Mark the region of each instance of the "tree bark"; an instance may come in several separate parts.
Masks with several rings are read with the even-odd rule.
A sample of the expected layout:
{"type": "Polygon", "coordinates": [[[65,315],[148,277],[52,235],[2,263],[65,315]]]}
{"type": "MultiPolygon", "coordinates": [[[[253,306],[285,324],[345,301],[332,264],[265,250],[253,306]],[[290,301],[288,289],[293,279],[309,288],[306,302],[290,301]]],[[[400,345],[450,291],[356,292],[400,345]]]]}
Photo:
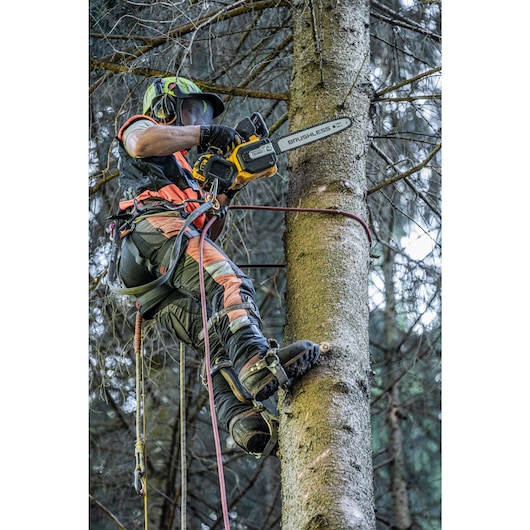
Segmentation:
{"type": "MultiPolygon", "coordinates": [[[[285,342],[302,339],[330,343],[331,350],[323,354],[318,365],[288,392],[280,395],[280,443],[282,470],[282,529],[287,530],[308,530],[327,528],[346,530],[375,528],[372,470],[370,411],[371,372],[368,345],[368,293],[369,241],[362,225],[349,218],[321,214],[291,213],[287,215],[285,239],[287,265],[287,310],[285,342]]],[[[368,2],[364,0],[316,1],[295,2],[292,13],[294,46],[289,115],[291,130],[297,130],[335,117],[349,115],[354,123],[346,132],[292,152],[289,158],[290,169],[289,206],[346,210],[366,219],[366,187],[365,168],[371,88],[368,71],[369,63],[368,2]]]]}

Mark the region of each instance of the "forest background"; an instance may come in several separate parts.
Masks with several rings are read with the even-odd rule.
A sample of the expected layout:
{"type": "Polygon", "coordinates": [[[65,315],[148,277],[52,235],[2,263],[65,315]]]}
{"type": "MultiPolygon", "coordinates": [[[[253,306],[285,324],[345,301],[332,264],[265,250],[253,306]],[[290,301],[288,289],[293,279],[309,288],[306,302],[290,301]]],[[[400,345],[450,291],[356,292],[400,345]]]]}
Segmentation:
{"type": "MultiPolygon", "coordinates": [[[[517,230],[524,225],[526,183],[518,154],[526,152],[525,113],[514,121],[506,86],[509,74],[519,72],[517,58],[473,23],[475,11],[469,6],[444,7],[446,23],[443,34],[451,44],[444,46],[444,107],[449,108],[444,118],[444,173],[455,176],[444,181],[444,278],[444,349],[466,352],[466,357],[444,358],[444,502],[449,510],[443,515],[448,528],[514,526],[523,518],[524,490],[505,487],[525,473],[525,438],[519,430],[524,417],[521,407],[526,404],[525,307],[515,309],[517,300],[528,300],[528,287],[521,279],[525,261],[520,254],[525,245],[517,230]],[[474,81],[492,70],[492,58],[502,59],[501,75],[488,77],[487,94],[478,98],[474,81]],[[453,37],[473,34],[473,39],[453,37]],[[519,193],[510,193],[514,183],[519,193]],[[460,507],[465,498],[466,510],[460,507]]],[[[6,121],[19,124],[9,138],[19,138],[8,155],[19,164],[31,151],[39,162],[38,176],[31,179],[33,197],[46,198],[46,205],[38,205],[39,222],[32,216],[17,223],[17,230],[5,234],[6,248],[19,246],[20,233],[33,234],[36,225],[45,229],[46,240],[21,252],[16,268],[18,277],[31,279],[29,288],[36,310],[32,311],[20,285],[7,285],[7,296],[13,303],[3,309],[4,325],[15,336],[14,357],[32,363],[22,379],[11,377],[2,390],[6,428],[2,444],[5,465],[2,492],[6,494],[7,517],[36,526],[44,520],[53,522],[55,528],[72,528],[72,521],[86,521],[87,456],[86,363],[86,237],[86,172],[86,120],[71,118],[87,107],[85,88],[88,83],[84,33],[87,23],[48,25],[44,33],[40,24],[25,26],[33,42],[46,42],[48,46],[6,58],[6,68],[37,85],[37,101],[27,106],[39,113],[38,119],[21,119],[22,105],[10,104],[21,93],[15,83],[3,88],[6,121]],[[61,62],[52,66],[49,57],[64,58],[65,41],[82,60],[72,61],[76,66],[61,72],[61,62]],[[29,489],[26,469],[38,474],[29,489]],[[31,64],[29,76],[20,65],[31,64]]],[[[513,20],[497,16],[485,27],[510,27],[509,36],[501,32],[512,52],[520,46],[515,38],[525,32],[513,20]]],[[[86,22],[85,14],[65,4],[62,12],[86,22]]],[[[16,166],[8,163],[7,176],[20,173],[16,166]]],[[[9,210],[10,218],[19,217],[17,206],[9,210]]]]}
{"type": "MultiPolygon", "coordinates": [[[[233,124],[259,109],[274,136],[319,123],[338,113],[352,116],[351,131],[279,158],[277,176],[250,184],[237,196],[218,244],[253,278],[265,334],[285,344],[303,335],[331,342],[331,351],[298,389],[293,388],[280,410],[280,459],[254,460],[236,449],[223,424],[220,429],[230,521],[239,530],[299,530],[321,519],[335,529],[377,529],[417,527],[432,530],[440,528],[440,315],[441,129],[440,3],[397,0],[346,2],[219,1],[191,0],[145,4],[92,0],[90,43],[90,281],[90,519],[93,530],[112,530],[118,523],[128,530],[140,526],[143,519],[141,504],[130,489],[129,444],[135,431],[134,359],[131,350],[134,304],[108,290],[108,217],[118,209],[116,135],[119,125],[138,110],[150,76],[175,72],[203,83],[205,89],[223,94],[227,108],[219,122],[233,124]],[[342,209],[361,216],[372,228],[372,257],[365,232],[353,223],[318,215],[279,215],[277,211],[236,211],[239,204],[342,209]]],[[[158,528],[218,529],[221,521],[211,422],[204,389],[199,380],[201,358],[187,350],[184,374],[175,339],[158,326],[145,323],[147,472],[150,485],[150,523],[158,528]],[[186,399],[187,523],[182,522],[182,464],[179,402],[186,399]],[[185,397],[180,395],[176,376],[185,378],[185,397]]],[[[197,155],[193,148],[187,156],[193,161],[197,155]]]]}

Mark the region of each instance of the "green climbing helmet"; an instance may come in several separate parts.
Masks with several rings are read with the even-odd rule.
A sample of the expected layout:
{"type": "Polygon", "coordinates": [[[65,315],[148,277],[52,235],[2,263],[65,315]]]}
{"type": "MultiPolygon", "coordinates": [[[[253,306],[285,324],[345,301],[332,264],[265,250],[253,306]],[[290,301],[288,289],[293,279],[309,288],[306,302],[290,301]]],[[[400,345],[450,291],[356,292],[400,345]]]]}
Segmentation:
{"type": "Polygon", "coordinates": [[[143,114],[150,116],[162,123],[167,124],[171,124],[178,121],[181,124],[182,115],[181,110],[182,100],[189,98],[199,98],[205,100],[211,104],[213,108],[213,118],[219,116],[224,110],[224,104],[221,98],[215,94],[202,92],[196,84],[186,78],[172,76],[174,77],[155,78],[146,91],[143,102],[143,114]]]}

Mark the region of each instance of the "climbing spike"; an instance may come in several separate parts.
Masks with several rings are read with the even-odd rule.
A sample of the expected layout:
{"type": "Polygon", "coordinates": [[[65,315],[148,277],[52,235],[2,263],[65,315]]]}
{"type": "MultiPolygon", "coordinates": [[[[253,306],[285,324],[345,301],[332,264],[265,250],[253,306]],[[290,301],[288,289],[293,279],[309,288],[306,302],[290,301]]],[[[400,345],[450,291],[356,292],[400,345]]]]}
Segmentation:
{"type": "Polygon", "coordinates": [[[320,343],[319,344],[321,353],[328,353],[331,349],[331,344],[327,342],[322,342],[320,343]]]}

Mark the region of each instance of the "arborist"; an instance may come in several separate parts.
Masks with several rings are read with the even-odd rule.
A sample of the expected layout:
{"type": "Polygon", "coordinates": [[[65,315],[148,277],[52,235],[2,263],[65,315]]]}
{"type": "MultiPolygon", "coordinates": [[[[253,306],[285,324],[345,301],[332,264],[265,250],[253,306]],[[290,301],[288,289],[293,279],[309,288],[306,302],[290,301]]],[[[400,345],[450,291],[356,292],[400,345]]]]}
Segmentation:
{"type": "MultiPolygon", "coordinates": [[[[223,228],[225,216],[211,209],[200,211],[209,191],[192,176],[192,169],[186,158],[188,150],[196,146],[201,153],[212,147],[227,155],[241,141],[235,129],[211,123],[226,109],[219,95],[201,91],[195,83],[183,77],[155,78],[145,92],[142,114],[129,118],[119,131],[119,180],[122,193],[119,208],[121,247],[117,271],[121,284],[131,292],[144,319],[155,319],[179,340],[203,355],[205,350],[199,270],[199,253],[201,249],[208,320],[207,333],[211,355],[211,378],[218,420],[225,424],[236,444],[249,454],[260,456],[270,442],[272,434],[270,423],[256,404],[272,396],[280,385],[288,384],[304,375],[316,363],[320,353],[319,344],[304,340],[280,348],[277,343],[264,337],[252,282],[214,242],[223,228]],[[200,247],[201,232],[213,214],[218,217],[200,247]]],[[[238,190],[215,188],[218,208],[225,211],[238,190]]]]}

